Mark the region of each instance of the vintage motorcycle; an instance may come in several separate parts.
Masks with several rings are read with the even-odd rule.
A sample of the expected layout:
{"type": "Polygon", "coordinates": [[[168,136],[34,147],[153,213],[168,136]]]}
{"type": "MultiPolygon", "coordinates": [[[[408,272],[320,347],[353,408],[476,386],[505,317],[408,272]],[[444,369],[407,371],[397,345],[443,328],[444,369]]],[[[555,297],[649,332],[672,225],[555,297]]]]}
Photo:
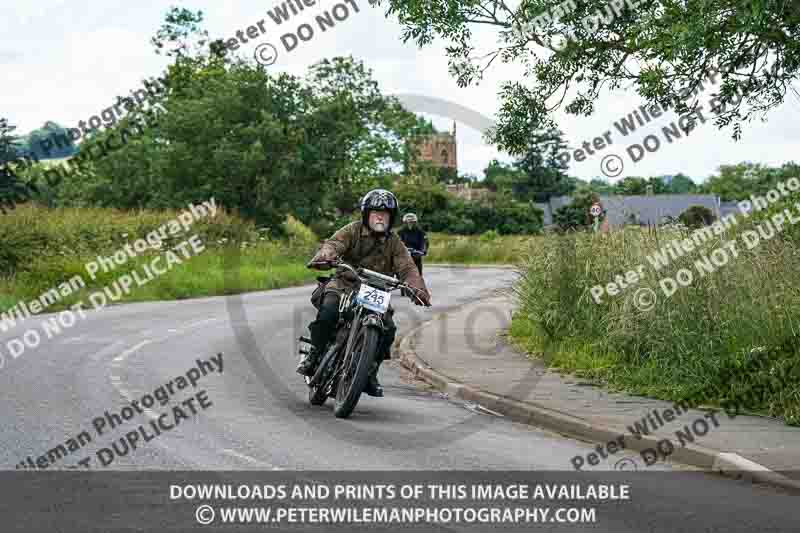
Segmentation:
{"type": "MultiPolygon", "coordinates": [[[[323,355],[314,376],[304,378],[309,388],[309,400],[312,405],[323,405],[329,396],[335,398],[334,414],[338,418],[347,418],[355,408],[368,381],[369,371],[385,331],[384,317],[388,311],[392,291],[399,289],[406,291],[419,303],[424,304],[416,295],[418,290],[393,277],[363,268],[356,268],[339,260],[331,262],[315,263],[309,265],[347,270],[354,276],[352,280],[357,281],[353,289],[342,296],[339,309],[339,319],[335,338],[323,351],[323,355]]],[[[311,339],[300,336],[299,341],[311,345],[311,339]]],[[[307,350],[300,348],[300,354],[308,354],[307,350]]]]}

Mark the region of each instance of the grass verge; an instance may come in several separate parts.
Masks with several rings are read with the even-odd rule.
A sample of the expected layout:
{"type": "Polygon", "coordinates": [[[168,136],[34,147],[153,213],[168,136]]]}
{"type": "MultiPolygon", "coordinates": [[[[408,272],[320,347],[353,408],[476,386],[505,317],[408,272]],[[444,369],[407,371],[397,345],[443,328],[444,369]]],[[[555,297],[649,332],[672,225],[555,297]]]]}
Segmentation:
{"type": "MultiPolygon", "coordinates": [[[[60,311],[80,302],[86,304],[91,293],[110,287],[122,276],[137,272],[142,279],[146,279],[145,269],[159,255],[163,269],[165,252],[195,233],[206,249],[185,259],[166,273],[120,294],[113,290],[113,302],[172,300],[231,294],[288,287],[312,282],[320,273],[306,269],[304,265],[318,244],[318,238],[305,226],[293,219],[287,221],[288,238],[280,240],[270,239],[251,224],[221,211],[212,219],[200,219],[187,231],[169,238],[159,247],[154,246],[106,272],[100,270],[93,279],[86,264],[111,255],[177,217],[179,211],[158,211],[144,210],[135,212],[94,208],[68,209],[49,209],[24,204],[0,220],[0,311],[6,311],[21,301],[28,303],[70,279],[79,277],[86,285],[79,290],[62,291],[42,312],[60,311]],[[226,274],[232,264],[236,265],[234,274],[226,274]]],[[[503,236],[489,233],[479,237],[430,234],[431,249],[425,263],[484,264],[509,264],[529,252],[543,237],[503,236]]]]}
{"type": "Polygon", "coordinates": [[[541,357],[552,367],[588,378],[612,388],[670,401],[682,401],[703,392],[706,405],[722,406],[737,399],[743,410],[782,418],[789,424],[800,425],[800,268],[800,252],[797,241],[780,233],[748,249],[745,233],[764,231],[763,221],[741,221],[698,246],[694,250],[657,269],[650,259],[673,240],[683,242],[690,234],[680,230],[652,235],[635,229],[596,235],[581,233],[546,237],[539,252],[526,257],[523,275],[515,286],[519,306],[512,323],[511,337],[533,356],[541,357]],[[602,294],[595,301],[591,287],[603,286],[643,265],[641,280],[616,295],[602,294]],[[673,287],[663,279],[677,280],[680,271],[692,278],[686,286],[673,287]],[[703,270],[710,264],[714,270],[703,270]]]}
{"type": "Polygon", "coordinates": [[[424,259],[425,264],[445,263],[456,264],[516,264],[520,259],[532,253],[541,243],[545,236],[499,236],[490,232],[479,236],[462,236],[439,233],[429,233],[430,248],[428,254],[424,259]]]}
{"type": "Polygon", "coordinates": [[[186,232],[178,234],[158,247],[153,247],[108,271],[100,270],[93,278],[85,266],[99,255],[106,257],[175,217],[178,212],[166,211],[161,212],[145,211],[134,213],[96,209],[62,209],[52,210],[25,206],[0,219],[0,250],[7,251],[0,258],[4,273],[0,278],[0,311],[6,311],[21,301],[28,302],[78,276],[86,286],[78,290],[66,290],[42,312],[63,310],[80,301],[86,302],[90,294],[111,285],[122,276],[136,271],[143,280],[148,278],[144,267],[160,256],[159,269],[165,269],[167,251],[195,233],[206,249],[188,256],[175,252],[181,262],[141,286],[135,286],[113,301],[122,302],[183,299],[271,289],[303,284],[311,281],[319,274],[305,268],[304,263],[316,245],[317,237],[301,224],[291,219],[287,223],[289,239],[271,240],[251,225],[221,212],[212,220],[201,219],[186,232]]]}

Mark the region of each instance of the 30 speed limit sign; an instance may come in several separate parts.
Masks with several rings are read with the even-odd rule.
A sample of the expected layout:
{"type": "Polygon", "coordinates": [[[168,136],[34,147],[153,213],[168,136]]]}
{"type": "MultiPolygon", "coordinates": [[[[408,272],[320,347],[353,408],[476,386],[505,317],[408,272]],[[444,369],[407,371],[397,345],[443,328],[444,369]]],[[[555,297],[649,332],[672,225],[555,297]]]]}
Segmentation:
{"type": "Polygon", "coordinates": [[[593,204],[590,209],[590,214],[595,217],[600,216],[602,212],[601,206],[598,204],[593,204]]]}

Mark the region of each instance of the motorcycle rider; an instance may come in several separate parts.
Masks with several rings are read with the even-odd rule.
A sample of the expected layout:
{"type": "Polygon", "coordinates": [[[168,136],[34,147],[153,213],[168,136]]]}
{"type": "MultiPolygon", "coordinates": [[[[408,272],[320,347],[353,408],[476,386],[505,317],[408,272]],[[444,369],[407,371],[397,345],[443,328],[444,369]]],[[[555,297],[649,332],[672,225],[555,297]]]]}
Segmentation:
{"type": "MultiPolygon", "coordinates": [[[[388,275],[395,275],[401,280],[419,291],[417,295],[425,306],[430,306],[430,294],[407,249],[397,235],[391,231],[398,215],[398,202],[394,194],[384,189],[375,189],[368,192],[361,200],[361,220],[350,223],[337,231],[331,238],[324,242],[314,257],[307,266],[321,269],[325,268],[312,264],[332,261],[337,258],[354,266],[359,266],[388,275]]],[[[296,369],[299,374],[313,376],[321,359],[322,351],[335,334],[338,320],[340,299],[345,291],[353,288],[354,282],[349,271],[338,269],[335,275],[325,286],[317,317],[309,326],[312,347],[296,369]]],[[[382,361],[390,358],[390,349],[395,337],[396,329],[392,316],[394,310],[390,307],[384,319],[387,329],[370,370],[369,380],[364,392],[371,396],[383,397],[383,390],[377,379],[377,374],[382,361]]]]}
{"type": "MultiPolygon", "coordinates": [[[[418,220],[417,215],[413,213],[407,213],[403,218],[404,227],[397,233],[407,248],[416,249],[424,254],[428,251],[429,243],[426,234],[417,224],[418,220]]],[[[420,275],[422,275],[422,256],[412,256],[420,275]]]]}

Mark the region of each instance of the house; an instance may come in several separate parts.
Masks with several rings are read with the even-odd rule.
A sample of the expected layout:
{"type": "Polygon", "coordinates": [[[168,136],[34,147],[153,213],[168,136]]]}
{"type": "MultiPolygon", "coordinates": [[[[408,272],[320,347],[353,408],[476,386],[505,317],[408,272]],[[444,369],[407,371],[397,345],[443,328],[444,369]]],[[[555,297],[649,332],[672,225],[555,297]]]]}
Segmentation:
{"type": "Polygon", "coordinates": [[[475,201],[488,196],[492,193],[488,188],[478,188],[472,187],[470,183],[462,184],[455,184],[451,183],[446,185],[446,189],[448,193],[464,200],[469,201],[475,201]]]}
{"type": "Polygon", "coordinates": [[[715,195],[701,194],[661,194],[656,195],[600,196],[600,203],[606,211],[609,226],[619,226],[627,224],[654,225],[665,223],[671,217],[677,218],[692,205],[700,205],[709,209],[715,216],[719,218],[719,197],[715,195]]]}
{"type": "MultiPolygon", "coordinates": [[[[669,217],[679,217],[685,210],[694,205],[700,205],[708,208],[718,218],[734,212],[740,212],[736,202],[721,202],[717,195],[705,194],[660,194],[658,195],[598,195],[599,201],[606,213],[607,222],[609,226],[620,226],[628,224],[655,225],[665,223],[669,217]]],[[[544,223],[545,227],[553,225],[553,213],[562,206],[570,204],[573,200],[570,196],[551,197],[548,203],[533,204],[544,211],[544,223]]]]}

